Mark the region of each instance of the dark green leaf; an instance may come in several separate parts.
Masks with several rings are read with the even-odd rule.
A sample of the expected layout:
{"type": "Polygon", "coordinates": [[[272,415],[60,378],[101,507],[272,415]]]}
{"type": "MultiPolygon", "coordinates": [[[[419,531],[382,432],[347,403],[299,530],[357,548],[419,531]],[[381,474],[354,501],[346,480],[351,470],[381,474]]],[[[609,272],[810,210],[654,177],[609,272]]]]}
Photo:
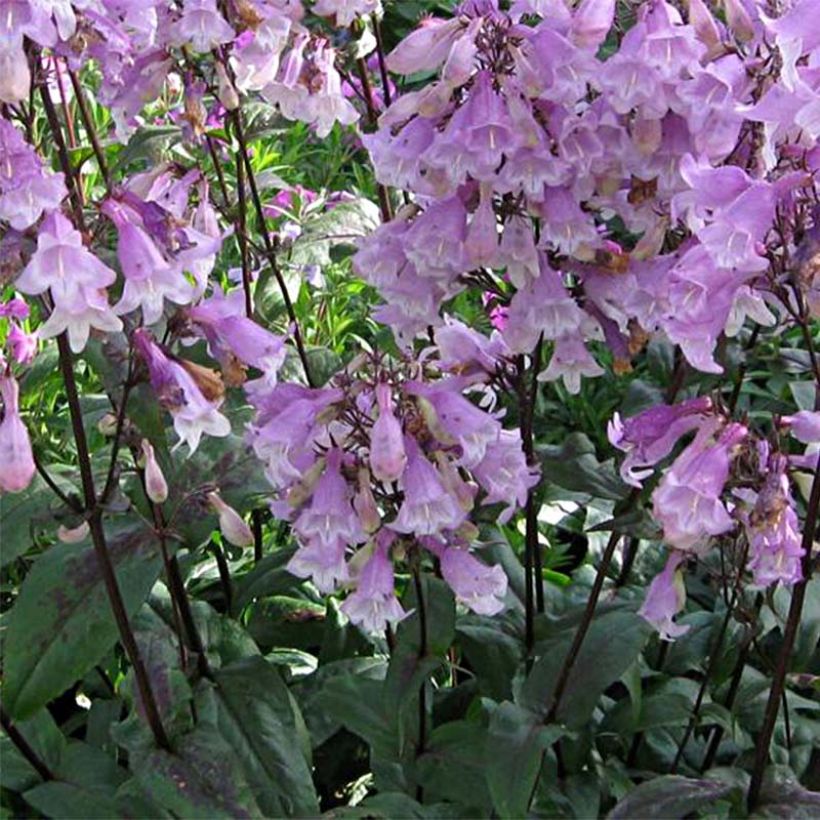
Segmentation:
{"type": "Polygon", "coordinates": [[[724,783],[702,779],[693,779],[672,775],[664,775],[640,784],[616,805],[608,815],[609,820],[629,820],[648,817],[683,818],[697,811],[706,809],[716,801],[730,794],[733,787],[724,783]]]}
{"type": "Polygon", "coordinates": [[[597,457],[594,445],[583,433],[571,433],[561,445],[544,445],[538,448],[543,468],[544,479],[549,483],[570,491],[586,493],[600,499],[620,500],[628,494],[628,488],[620,479],[614,469],[612,459],[601,463],[597,457]]]}
{"type": "MultiPolygon", "coordinates": [[[[59,542],[41,555],[26,578],[8,619],[4,650],[5,678],[3,691],[5,706],[15,718],[24,719],[65,690],[106,654],[116,641],[118,634],[94,549],[90,543],[66,544],[59,542]]],[[[140,524],[109,533],[108,552],[115,569],[127,613],[133,614],[147,597],[161,570],[161,559],[151,532],[140,524]]]]}
{"type": "Polygon", "coordinates": [[[539,716],[510,702],[493,705],[485,747],[487,780],[495,809],[500,817],[524,817],[528,813],[530,798],[541,767],[544,753],[553,743],[565,733],[564,728],[554,725],[546,726],[539,716]]]}
{"type": "MultiPolygon", "coordinates": [[[[258,656],[239,661],[215,672],[216,687],[208,692],[207,700],[213,697],[216,709],[215,722],[220,734],[232,748],[261,809],[267,816],[312,816],[318,814],[318,803],[310,773],[310,745],[305,727],[294,701],[276,668],[258,656]]],[[[200,698],[200,713],[206,711],[200,698]]]]}

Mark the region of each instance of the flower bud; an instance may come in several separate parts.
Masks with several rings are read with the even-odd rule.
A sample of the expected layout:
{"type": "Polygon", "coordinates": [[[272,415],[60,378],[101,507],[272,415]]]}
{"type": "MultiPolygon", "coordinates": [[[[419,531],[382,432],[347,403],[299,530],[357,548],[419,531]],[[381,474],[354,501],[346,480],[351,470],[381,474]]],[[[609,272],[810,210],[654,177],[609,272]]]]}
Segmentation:
{"type": "Polygon", "coordinates": [[[206,495],[209,502],[218,515],[220,529],[223,535],[228,542],[238,547],[244,547],[252,545],[254,541],[253,533],[235,509],[228,505],[215,491],[206,495]]]}
{"type": "Polygon", "coordinates": [[[231,111],[236,110],[240,104],[239,96],[233,84],[228,76],[223,63],[217,62],[215,67],[217,79],[217,97],[227,111],[231,111]]]}
{"type": "Polygon", "coordinates": [[[61,524],[58,530],[57,535],[59,540],[64,543],[71,544],[79,543],[85,539],[89,532],[89,525],[87,521],[83,521],[79,526],[70,529],[61,524]]]}
{"type": "Polygon", "coordinates": [[[115,435],[117,428],[117,416],[112,413],[107,413],[98,421],[97,426],[98,431],[104,436],[109,437],[115,435]]]}
{"type": "Polygon", "coordinates": [[[156,459],[154,449],[150,442],[144,438],[141,446],[145,462],[145,481],[146,493],[149,499],[156,504],[162,504],[167,500],[168,494],[168,486],[160,467],[156,459]]]}
{"type": "Polygon", "coordinates": [[[353,500],[354,508],[366,533],[371,534],[381,527],[381,519],[370,484],[370,471],[364,466],[358,472],[358,489],[353,500]]]}
{"type": "Polygon", "coordinates": [[[20,418],[18,402],[19,388],[13,377],[0,377],[0,397],[2,397],[3,415],[0,425],[0,492],[19,492],[27,488],[36,472],[31,445],[27,430],[20,418]]]}
{"type": "Polygon", "coordinates": [[[381,481],[390,482],[398,480],[403,473],[407,461],[401,425],[392,410],[390,389],[389,385],[383,383],[376,386],[376,397],[379,409],[379,415],[371,430],[370,467],[374,476],[381,481]]]}

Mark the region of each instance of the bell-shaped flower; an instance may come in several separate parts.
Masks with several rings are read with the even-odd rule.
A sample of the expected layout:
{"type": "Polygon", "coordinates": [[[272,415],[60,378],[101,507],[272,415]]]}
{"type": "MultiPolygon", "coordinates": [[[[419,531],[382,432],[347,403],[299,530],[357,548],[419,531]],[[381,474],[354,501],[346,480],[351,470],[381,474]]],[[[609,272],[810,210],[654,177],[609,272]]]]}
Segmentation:
{"type": "Polygon", "coordinates": [[[675,623],[673,619],[684,607],[686,595],[682,572],[679,567],[686,557],[683,553],[674,550],[670,552],[664,569],[651,582],[644,601],[638,613],[656,629],[663,640],[671,641],[687,632],[691,627],[675,623]]]}
{"type": "Polygon", "coordinates": [[[358,516],[352,504],[353,494],[347,481],[341,472],[342,460],[342,451],[335,448],[328,452],[325,470],[315,487],[310,502],[303,510],[294,523],[294,529],[298,536],[305,541],[331,545],[337,540],[350,545],[363,542],[366,537],[358,516]]]}
{"type": "Polygon", "coordinates": [[[461,381],[456,379],[430,386],[421,382],[408,382],[405,389],[410,394],[419,397],[423,416],[430,430],[439,442],[446,446],[459,445],[461,452],[458,463],[469,468],[482,460],[490,443],[497,441],[500,435],[501,425],[496,419],[476,406],[461,394],[461,381]]]}
{"type": "Polygon", "coordinates": [[[615,11],[615,0],[583,0],[573,14],[568,36],[570,40],[581,48],[595,50],[602,44],[613,24],[615,11]]]}
{"type": "Polygon", "coordinates": [[[320,593],[329,594],[335,591],[340,585],[348,582],[350,578],[349,570],[345,560],[346,544],[342,539],[338,538],[328,543],[318,540],[312,540],[300,546],[287,565],[287,570],[292,574],[301,578],[310,578],[320,593]]]}
{"type": "Polygon", "coordinates": [[[208,501],[213,509],[218,513],[219,526],[223,536],[228,542],[238,547],[246,547],[254,544],[254,536],[250,528],[235,509],[226,503],[217,492],[210,492],[207,496],[208,501]]]}
{"type": "MultiPolygon", "coordinates": [[[[36,222],[43,213],[57,209],[67,194],[63,174],[54,174],[47,170],[33,148],[26,143],[20,131],[5,118],[0,116],[0,219],[7,221],[16,230],[25,230],[36,222]]],[[[0,63],[2,63],[2,46],[0,46],[0,63]]],[[[0,78],[4,75],[0,64],[0,78]]]]}
{"type": "Polygon", "coordinates": [[[393,536],[383,531],[378,537],[374,551],[358,577],[356,590],[342,604],[341,609],[350,620],[368,634],[382,634],[388,625],[394,625],[409,614],[403,610],[395,594],[395,584],[393,568],[387,553],[393,536]]]}
{"type": "Polygon", "coordinates": [[[664,540],[671,546],[679,550],[700,552],[713,537],[732,530],[736,524],[720,498],[729,475],[734,448],[747,437],[747,429],[742,425],[734,423],[727,425],[715,442],[714,435],[721,422],[717,419],[711,419],[704,422],[693,441],[674,462],[652,495],[654,517],[663,527],[664,540]]]}
{"type": "Polygon", "coordinates": [[[581,377],[593,378],[601,375],[605,372],[592,356],[583,341],[582,337],[576,333],[558,338],[555,342],[553,353],[549,365],[538,377],[538,381],[552,381],[562,378],[565,386],[569,393],[575,394],[580,393],[581,377]]]}
{"type": "Polygon", "coordinates": [[[408,461],[401,483],[404,494],[404,499],[395,520],[387,526],[396,532],[417,536],[430,535],[437,535],[446,530],[454,530],[466,519],[466,514],[455,498],[447,492],[437,470],[426,457],[412,437],[405,436],[405,448],[408,455],[408,461]]]}
{"type": "Polygon", "coordinates": [[[220,45],[232,41],[236,33],[218,11],[215,0],[184,0],[183,11],[181,18],[172,24],[169,31],[173,43],[177,45],[190,45],[197,53],[206,53],[220,45]]]}
{"type": "Polygon", "coordinates": [[[2,421],[0,421],[0,491],[14,493],[27,489],[35,473],[35,468],[29,435],[19,415],[19,388],[15,379],[10,375],[0,375],[0,397],[2,401],[2,421]]]}
{"type": "Polygon", "coordinates": [[[502,430],[497,440],[489,444],[484,457],[480,463],[472,468],[473,475],[486,492],[485,504],[502,502],[508,505],[499,517],[499,523],[507,523],[515,509],[525,506],[529,490],[539,482],[539,473],[537,469],[528,465],[523,451],[520,431],[502,430]]]}
{"type": "Polygon", "coordinates": [[[450,546],[442,549],[440,553],[440,564],[442,577],[455,594],[456,598],[474,612],[483,615],[494,615],[504,609],[504,598],[507,591],[508,581],[507,576],[502,567],[497,565],[491,567],[486,565],[466,549],[455,546],[450,546]]]}
{"type": "Polygon", "coordinates": [[[359,469],[357,476],[357,489],[353,499],[353,505],[361,523],[362,527],[367,534],[371,534],[377,531],[381,525],[381,516],[372,491],[370,471],[364,467],[359,469]]]}
{"type": "Polygon", "coordinates": [[[447,21],[432,17],[424,20],[420,26],[401,41],[387,56],[387,66],[389,70],[399,74],[408,75],[419,72],[434,71],[446,60],[454,43],[461,33],[464,24],[456,17],[447,21]]]}
{"type": "Polygon", "coordinates": [[[763,588],[778,582],[790,585],[800,581],[803,577],[801,559],[804,554],[799,523],[787,473],[788,459],[781,454],[773,454],[768,460],[763,484],[759,491],[746,490],[738,493],[748,504],[750,508],[741,514],[749,545],[748,568],[753,574],[753,586],[763,588]]]}
{"type": "Polygon", "coordinates": [[[168,494],[168,486],[162,471],[157,461],[153,446],[148,439],[143,439],[141,445],[144,461],[145,482],[146,494],[151,501],[156,504],[162,504],[167,500],[168,494]]]}
{"type": "Polygon", "coordinates": [[[187,304],[193,298],[193,289],[181,273],[173,269],[141,224],[142,220],[137,213],[109,198],[100,208],[114,222],[118,232],[117,256],[125,279],[122,297],[113,310],[120,315],[142,308],[144,324],[153,324],[161,318],[165,298],[177,304],[187,304]]]}
{"type": "Polygon", "coordinates": [[[393,412],[390,386],[384,382],[376,386],[375,392],[378,409],[378,417],[374,423],[370,435],[370,469],[374,477],[380,481],[391,482],[399,480],[404,472],[407,461],[401,424],[393,412]]]}
{"type": "Polygon", "coordinates": [[[270,332],[245,315],[244,292],[238,289],[226,295],[216,287],[211,298],[203,301],[189,310],[188,314],[202,331],[208,342],[210,352],[222,365],[224,370],[230,370],[233,357],[242,364],[256,368],[261,371],[267,385],[275,385],[278,373],[284,362],[286,354],[285,339],[270,332]]]}
{"type": "Polygon", "coordinates": [[[625,482],[635,487],[642,487],[641,481],[653,473],[651,468],[668,455],[681,437],[690,431],[699,428],[708,413],[712,412],[712,400],[708,397],[698,397],[673,405],[659,405],[623,420],[617,412],[609,423],[607,433],[610,443],[627,454],[620,468],[620,475],[625,482]]]}
{"type": "Polygon", "coordinates": [[[816,411],[802,410],[795,414],[789,416],[785,416],[780,419],[780,423],[788,429],[792,436],[802,443],[808,444],[820,442],[820,411],[816,411]]]}
{"type": "Polygon", "coordinates": [[[203,434],[219,437],[229,436],[231,430],[230,421],[217,410],[222,401],[221,397],[210,400],[205,396],[198,382],[180,362],[166,355],[145,329],[138,329],[134,334],[134,346],[148,366],[152,385],[163,407],[171,413],[176,431],[179,436],[178,447],[184,442],[188,444],[191,454],[196,450],[203,434]]]}
{"type": "Polygon", "coordinates": [[[109,307],[104,288],[116,281],[116,274],[101,262],[83,246],[81,235],[73,227],[68,219],[56,210],[43,221],[38,236],[38,247],[27,266],[16,280],[16,289],[33,296],[50,290],[54,306],[49,319],[39,329],[40,338],[48,338],[67,330],[72,350],[77,353],[85,347],[91,327],[112,332],[122,329],[122,324],[109,307]]]}

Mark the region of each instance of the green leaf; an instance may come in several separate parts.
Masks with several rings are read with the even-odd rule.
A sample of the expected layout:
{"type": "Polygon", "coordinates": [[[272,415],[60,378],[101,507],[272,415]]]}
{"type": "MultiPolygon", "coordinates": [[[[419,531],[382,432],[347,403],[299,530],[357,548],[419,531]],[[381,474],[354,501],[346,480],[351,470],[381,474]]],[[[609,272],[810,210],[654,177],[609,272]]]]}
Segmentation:
{"type": "MultiPolygon", "coordinates": [[[[620,679],[639,654],[652,631],[645,620],[633,612],[623,609],[616,609],[597,616],[593,620],[570,673],[556,717],[571,728],[579,728],[587,722],[605,689],[612,683],[620,679]]],[[[541,713],[549,709],[560,669],[573,637],[572,632],[565,632],[550,641],[542,642],[539,647],[541,657],[536,662],[522,688],[520,699],[521,705],[541,713]]]]}
{"type": "Polygon", "coordinates": [[[470,816],[488,813],[492,808],[492,800],[488,787],[485,770],[485,748],[487,741],[487,728],[478,723],[465,720],[458,720],[438,726],[430,735],[423,754],[417,759],[417,770],[419,781],[423,784],[425,799],[439,799],[451,801],[468,809],[464,814],[470,816]]]}
{"type": "Polygon", "coordinates": [[[493,618],[471,615],[458,619],[456,640],[477,677],[480,693],[499,701],[512,698],[512,680],[523,656],[523,646],[517,638],[504,630],[505,623],[498,617],[493,618]]]}
{"type": "Polygon", "coordinates": [[[608,815],[609,820],[628,820],[646,817],[683,818],[697,811],[708,808],[716,801],[729,795],[733,791],[733,786],[716,781],[701,779],[693,779],[672,775],[664,775],[645,782],[639,785],[617,804],[608,815]]]}
{"type": "MultiPolygon", "coordinates": [[[[16,719],[25,719],[70,686],[102,658],[116,642],[118,633],[93,546],[88,541],[76,544],[58,543],[39,556],[25,580],[8,619],[4,651],[4,679],[3,695],[6,708],[16,719]]],[[[115,570],[127,613],[132,616],[147,597],[161,570],[161,559],[151,532],[139,523],[109,534],[107,548],[115,570]]]]}
{"type": "MultiPolygon", "coordinates": [[[[66,745],[66,739],[46,709],[41,709],[28,720],[15,721],[15,726],[25,740],[52,772],[57,768],[66,745]]],[[[33,786],[41,780],[40,776],[4,732],[0,737],[0,759],[3,763],[0,767],[0,786],[16,792],[21,792],[33,786]]]]}
{"type": "Polygon", "coordinates": [[[123,810],[118,804],[113,795],[65,782],[49,781],[33,788],[23,794],[25,801],[45,817],[62,818],[83,818],[89,820],[109,820],[116,817],[124,817],[123,810]]]}
{"type": "MultiPolygon", "coordinates": [[[[294,701],[277,670],[260,656],[239,661],[215,672],[215,688],[208,692],[207,699],[213,698],[215,702],[215,724],[220,734],[230,746],[243,769],[246,778],[263,813],[273,817],[312,816],[318,814],[318,802],[310,772],[310,744],[305,727],[294,701]]],[[[200,698],[200,713],[206,712],[200,698]]]]}
{"type": "MultiPolygon", "coordinates": [[[[0,552],[0,567],[6,566],[28,550],[33,545],[38,532],[45,528],[47,524],[54,523],[54,516],[50,511],[51,505],[56,502],[64,513],[70,512],[56,498],[53,492],[38,474],[25,491],[14,494],[4,494],[0,499],[0,533],[2,537],[2,548],[0,552]]],[[[75,492],[72,483],[54,471],[52,477],[61,490],[69,494],[75,492]]]]}
{"type": "Polygon", "coordinates": [[[201,725],[178,741],[176,754],[157,748],[137,758],[132,765],[137,780],[150,799],[180,818],[239,818],[258,817],[262,814],[237,762],[231,747],[214,728],[201,725]]]}
{"type": "Polygon", "coordinates": [[[236,582],[234,588],[234,608],[236,612],[240,612],[249,604],[256,599],[278,594],[290,593],[302,583],[286,569],[286,565],[294,553],[294,549],[278,549],[272,554],[266,556],[236,582]]]}
{"type": "Polygon", "coordinates": [[[620,500],[627,495],[628,489],[615,472],[612,459],[602,463],[598,460],[594,446],[587,436],[581,433],[572,433],[559,445],[543,445],[538,448],[543,468],[543,475],[546,481],[567,490],[585,493],[601,499],[620,500]]]}
{"type": "Polygon", "coordinates": [[[538,715],[508,701],[500,704],[493,704],[485,747],[486,761],[486,774],[495,809],[500,817],[522,818],[528,814],[530,798],[537,780],[545,751],[566,732],[562,727],[554,725],[546,726],[538,715]]]}

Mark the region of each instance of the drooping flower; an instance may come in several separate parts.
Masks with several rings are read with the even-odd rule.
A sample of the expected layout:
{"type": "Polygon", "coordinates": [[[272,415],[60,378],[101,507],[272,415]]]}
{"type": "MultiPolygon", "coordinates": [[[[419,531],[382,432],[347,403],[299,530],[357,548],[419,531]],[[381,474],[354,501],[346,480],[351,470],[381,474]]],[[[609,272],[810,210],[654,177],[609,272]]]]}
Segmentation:
{"type": "Polygon", "coordinates": [[[377,538],[375,548],[370,558],[363,568],[357,580],[357,588],[342,604],[341,609],[353,623],[357,625],[364,631],[371,634],[383,633],[388,624],[394,625],[408,615],[402,608],[395,594],[395,585],[393,569],[388,554],[393,535],[383,530],[377,538]]]}
{"type": "Polygon", "coordinates": [[[507,577],[502,567],[498,565],[489,567],[467,550],[456,546],[448,546],[441,549],[439,554],[442,577],[455,593],[457,600],[476,613],[484,615],[494,615],[504,609],[504,598],[506,594],[508,583],[507,577]]]}
{"type": "Polygon", "coordinates": [[[680,566],[686,558],[683,553],[674,550],[670,552],[664,569],[651,582],[644,601],[638,613],[658,631],[662,639],[671,641],[687,632],[691,627],[675,623],[673,619],[683,608],[687,597],[680,566]]]}
{"type": "Polygon", "coordinates": [[[390,386],[385,382],[376,386],[375,392],[378,409],[378,417],[371,428],[370,439],[370,468],[374,477],[380,481],[391,482],[399,480],[404,472],[407,461],[401,424],[393,412],[390,386]]]}
{"type": "Polygon", "coordinates": [[[788,459],[780,454],[772,454],[764,466],[765,474],[763,484],[758,493],[750,490],[738,494],[752,507],[741,515],[747,535],[749,546],[748,568],[753,572],[753,585],[763,588],[777,582],[792,585],[803,578],[801,562],[804,553],[798,519],[787,473],[788,459]]]}
{"type": "Polygon", "coordinates": [[[667,471],[652,496],[654,517],[663,527],[664,541],[678,550],[700,552],[708,543],[710,538],[732,530],[736,524],[720,498],[729,475],[733,449],[746,438],[748,431],[742,424],[728,424],[715,441],[715,434],[720,424],[720,420],[712,419],[703,423],[693,441],[667,471]]]}
{"type": "Polygon", "coordinates": [[[304,508],[294,523],[294,529],[300,538],[307,542],[315,541],[321,544],[331,546],[338,540],[349,545],[364,542],[365,534],[352,503],[352,493],[347,482],[341,473],[342,453],[338,448],[328,451],[325,470],[315,486],[309,503],[304,508]]]}
{"type": "Polygon", "coordinates": [[[798,441],[808,444],[820,442],[820,411],[816,411],[802,410],[795,414],[782,417],[780,421],[798,441]]]}
{"type": "Polygon", "coordinates": [[[235,37],[235,33],[231,27],[218,11],[215,0],[185,0],[183,7],[183,13],[180,19],[171,25],[170,31],[172,42],[178,45],[189,44],[196,52],[205,53],[222,44],[230,42],[235,37]]]}
{"type": "Polygon", "coordinates": [[[76,354],[86,346],[91,327],[104,331],[115,332],[122,329],[122,323],[112,312],[106,297],[105,288],[116,281],[116,274],[84,247],[80,233],[74,229],[69,220],[59,212],[54,211],[40,225],[37,249],[28,265],[17,279],[15,285],[23,294],[36,295],[50,290],[54,306],[51,315],[38,331],[40,338],[49,338],[67,330],[71,348],[76,354]]]}
{"type": "Polygon", "coordinates": [[[35,468],[29,435],[19,415],[19,388],[16,380],[10,375],[0,375],[0,398],[2,398],[2,421],[0,421],[0,491],[14,493],[24,490],[30,484],[35,472],[35,468]]]}
{"type": "Polygon", "coordinates": [[[401,480],[404,498],[396,519],[388,526],[396,532],[419,536],[428,535],[437,535],[446,530],[455,530],[466,518],[465,512],[454,497],[446,490],[436,469],[427,458],[412,437],[405,436],[405,447],[408,457],[407,466],[401,480]]]}
{"type": "Polygon", "coordinates": [[[229,436],[231,430],[230,421],[218,411],[222,398],[208,399],[195,379],[181,363],[165,354],[153,339],[147,330],[139,329],[134,334],[134,346],[148,366],[152,385],[163,407],[171,413],[175,429],[179,437],[178,447],[184,442],[188,444],[191,454],[197,449],[203,434],[219,437],[229,436]]]}

